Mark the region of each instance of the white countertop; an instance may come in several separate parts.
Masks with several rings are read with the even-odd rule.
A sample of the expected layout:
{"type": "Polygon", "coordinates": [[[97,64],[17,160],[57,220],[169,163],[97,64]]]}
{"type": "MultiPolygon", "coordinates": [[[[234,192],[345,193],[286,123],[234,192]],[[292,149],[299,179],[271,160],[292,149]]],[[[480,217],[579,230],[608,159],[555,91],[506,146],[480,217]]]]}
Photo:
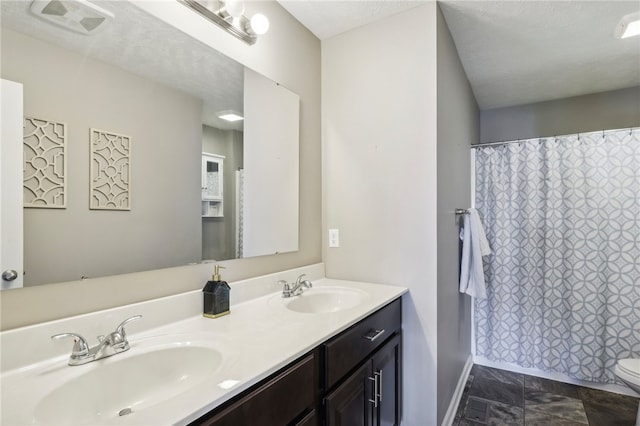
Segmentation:
{"type": "MultiPolygon", "coordinates": [[[[133,322],[128,337],[131,347],[130,351],[81,366],[70,367],[66,365],[68,353],[25,365],[7,362],[10,369],[3,368],[1,384],[2,388],[1,423],[5,425],[20,424],[51,424],[47,419],[36,415],[42,400],[63,383],[76,379],[88,371],[143,353],[151,340],[156,345],[187,345],[205,342],[222,355],[222,364],[217,370],[198,383],[192,384],[178,395],[155,395],[150,401],[141,401],[131,414],[122,417],[105,415],[103,424],[132,425],[187,424],[270,375],[406,292],[407,288],[322,278],[313,282],[314,287],[306,292],[333,286],[345,287],[362,290],[366,295],[360,304],[352,308],[336,312],[311,314],[294,312],[284,307],[279,291],[230,305],[232,314],[215,319],[205,318],[198,314],[137,333],[133,322]]],[[[6,344],[19,341],[20,329],[3,341],[3,356],[10,351],[6,344]]],[[[60,329],[61,323],[42,329],[41,334],[56,333],[76,330],[60,329]]],[[[188,297],[201,308],[201,292],[194,292],[188,297]]],[[[37,343],[44,346],[53,344],[45,340],[37,343]]],[[[63,346],[68,351],[71,345],[67,342],[63,346]]]]}

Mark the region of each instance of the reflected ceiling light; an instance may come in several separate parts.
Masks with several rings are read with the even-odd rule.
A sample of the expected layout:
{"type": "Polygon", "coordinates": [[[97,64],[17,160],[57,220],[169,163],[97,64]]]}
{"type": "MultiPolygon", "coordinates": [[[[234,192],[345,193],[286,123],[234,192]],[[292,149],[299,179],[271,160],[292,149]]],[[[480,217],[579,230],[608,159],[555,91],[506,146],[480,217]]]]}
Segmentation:
{"type": "Polygon", "coordinates": [[[255,43],[258,35],[265,34],[269,27],[269,21],[263,14],[256,14],[250,19],[243,14],[245,9],[243,0],[177,0],[233,35],[251,45],[255,43]]]}
{"type": "Polygon", "coordinates": [[[218,119],[219,118],[226,121],[232,122],[244,120],[243,116],[235,112],[231,111],[223,111],[217,114],[218,119]]]}
{"type": "Polygon", "coordinates": [[[35,0],[31,3],[30,10],[35,16],[78,33],[86,35],[90,35],[96,33],[105,27],[105,23],[115,17],[112,13],[86,0],[35,0]]]}
{"type": "Polygon", "coordinates": [[[637,13],[630,14],[623,17],[617,26],[615,30],[615,37],[622,39],[634,36],[640,35],[640,12],[635,12],[637,13]]]}
{"type": "Polygon", "coordinates": [[[218,387],[219,387],[222,389],[226,390],[231,388],[239,383],[239,380],[228,379],[218,383],[218,387]]]}

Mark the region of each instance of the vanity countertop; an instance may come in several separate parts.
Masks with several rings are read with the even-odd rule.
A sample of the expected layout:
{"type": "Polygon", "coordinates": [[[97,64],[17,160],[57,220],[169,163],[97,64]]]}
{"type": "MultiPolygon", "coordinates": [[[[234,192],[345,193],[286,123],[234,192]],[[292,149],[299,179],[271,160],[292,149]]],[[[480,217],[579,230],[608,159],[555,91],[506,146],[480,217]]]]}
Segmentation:
{"type": "MultiPolygon", "coordinates": [[[[323,313],[296,312],[285,307],[288,299],[283,299],[279,291],[231,304],[231,314],[215,319],[195,315],[137,333],[131,332],[128,336],[131,348],[128,352],[81,366],[70,367],[65,364],[68,355],[55,357],[4,371],[2,375],[2,424],[48,424],[46,416],[37,414],[61,405],[49,397],[49,407],[42,403],[63,383],[82,383],[81,376],[92,369],[103,368],[109,364],[144,352],[146,342],[154,341],[166,344],[189,346],[205,341],[221,355],[220,365],[207,379],[194,382],[179,394],[162,397],[161,392],[148,402],[142,398],[127,416],[105,415],[99,419],[102,424],[133,425],[156,424],[187,424],[272,374],[317,346],[408,291],[403,287],[322,278],[313,281],[313,288],[304,291],[306,295],[336,287],[352,289],[360,294],[363,300],[355,306],[337,312],[323,313]]],[[[193,302],[201,301],[201,292],[194,292],[190,297],[193,302]]],[[[55,332],[73,331],[59,329],[55,332]]],[[[81,392],[91,393],[90,388],[81,392]]],[[[51,344],[45,340],[42,345],[51,344]]],[[[154,367],[145,365],[142,369],[154,367]]]]}

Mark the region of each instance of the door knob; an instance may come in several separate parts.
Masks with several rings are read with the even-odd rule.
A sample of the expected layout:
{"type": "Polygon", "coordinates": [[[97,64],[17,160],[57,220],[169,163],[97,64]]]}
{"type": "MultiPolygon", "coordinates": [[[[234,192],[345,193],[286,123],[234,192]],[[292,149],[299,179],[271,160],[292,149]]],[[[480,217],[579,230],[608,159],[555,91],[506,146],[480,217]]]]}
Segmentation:
{"type": "Polygon", "coordinates": [[[11,281],[15,280],[18,276],[18,275],[17,271],[13,270],[5,270],[2,274],[2,279],[5,281],[11,281]]]}

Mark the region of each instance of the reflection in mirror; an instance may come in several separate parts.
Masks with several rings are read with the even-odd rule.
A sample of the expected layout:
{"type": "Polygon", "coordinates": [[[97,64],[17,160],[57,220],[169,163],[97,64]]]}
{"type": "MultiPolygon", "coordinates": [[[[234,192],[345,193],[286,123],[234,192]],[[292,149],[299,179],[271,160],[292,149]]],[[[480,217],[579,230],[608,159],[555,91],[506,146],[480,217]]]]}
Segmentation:
{"type": "Polygon", "coordinates": [[[65,126],[65,205],[60,208],[24,208],[24,286],[28,286],[170,267],[210,260],[221,260],[286,252],[298,250],[298,172],[299,96],[149,15],[127,1],[99,1],[91,2],[115,15],[94,34],[84,35],[40,19],[29,10],[30,1],[1,1],[1,77],[24,85],[24,115],[41,123],[65,126]],[[99,129],[100,134],[126,136],[131,151],[127,165],[129,210],[90,210],[91,166],[90,129],[99,129]],[[208,179],[216,179],[203,165],[203,152],[219,160],[219,198],[205,196],[204,187],[208,179]],[[244,120],[229,122],[217,117],[223,111],[244,115],[244,120]]]}

